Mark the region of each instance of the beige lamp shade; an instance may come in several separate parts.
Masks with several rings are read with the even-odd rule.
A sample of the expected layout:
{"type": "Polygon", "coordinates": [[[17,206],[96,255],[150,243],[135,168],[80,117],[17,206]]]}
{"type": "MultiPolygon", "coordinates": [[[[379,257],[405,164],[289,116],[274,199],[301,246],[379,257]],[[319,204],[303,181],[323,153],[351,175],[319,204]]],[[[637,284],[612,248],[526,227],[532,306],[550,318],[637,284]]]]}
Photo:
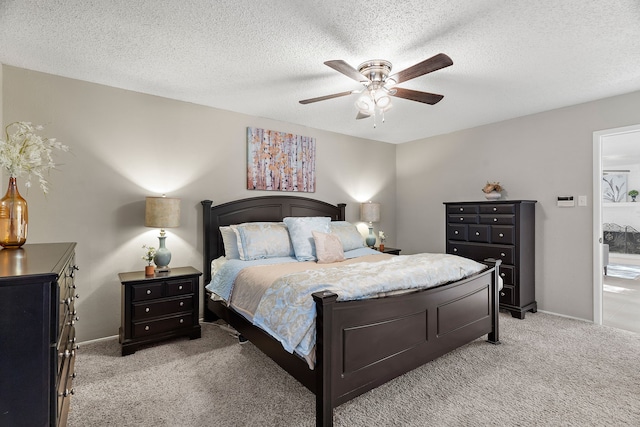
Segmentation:
{"type": "Polygon", "coordinates": [[[145,226],[159,228],[168,228],[179,227],[180,223],[180,199],[163,197],[146,197],[145,216],[145,226]]]}
{"type": "Polygon", "coordinates": [[[378,222],[380,219],[380,203],[375,203],[370,202],[366,203],[362,203],[360,209],[360,217],[361,221],[370,222],[368,223],[374,222],[378,222]]]}

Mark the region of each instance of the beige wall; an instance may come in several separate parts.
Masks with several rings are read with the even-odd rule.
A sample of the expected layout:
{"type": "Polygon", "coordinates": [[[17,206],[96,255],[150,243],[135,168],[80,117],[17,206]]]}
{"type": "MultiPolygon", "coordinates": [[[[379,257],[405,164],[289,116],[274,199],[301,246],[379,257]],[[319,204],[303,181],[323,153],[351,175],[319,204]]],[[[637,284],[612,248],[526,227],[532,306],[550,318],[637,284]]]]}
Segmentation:
{"type": "Polygon", "coordinates": [[[397,146],[397,203],[399,208],[396,215],[399,246],[403,248],[403,253],[428,252],[441,252],[445,250],[444,201],[482,200],[481,187],[488,181],[500,181],[506,188],[506,199],[530,199],[538,201],[536,208],[536,297],[541,310],[587,319],[593,319],[592,234],[592,159],[594,131],[636,124],[640,123],[640,92],[623,95],[421,140],[397,146]],[[588,195],[588,207],[560,208],[556,206],[557,195],[588,195]]]}
{"type": "MultiPolygon", "coordinates": [[[[396,243],[395,221],[395,146],[294,125],[230,112],[3,65],[2,72],[4,123],[20,120],[45,125],[44,135],[57,138],[70,146],[73,152],[57,156],[58,169],[50,175],[51,191],[46,197],[34,186],[27,192],[19,181],[20,190],[29,203],[29,243],[77,241],[79,310],[78,336],[81,341],[117,334],[120,321],[120,286],[117,273],[144,269],[142,244],[158,245],[158,231],[143,227],[144,196],[164,194],[182,199],[181,227],[168,230],[167,246],[172,252],[171,266],[191,265],[202,270],[201,200],[208,199],[221,203],[240,198],[274,194],[246,190],[246,126],[253,126],[316,137],[316,159],[317,192],[297,194],[334,203],[347,202],[347,220],[358,223],[359,202],[371,199],[382,203],[382,218],[375,230],[383,229],[389,237],[389,247],[396,243]]],[[[368,231],[360,223],[364,235],[368,231]]]]}

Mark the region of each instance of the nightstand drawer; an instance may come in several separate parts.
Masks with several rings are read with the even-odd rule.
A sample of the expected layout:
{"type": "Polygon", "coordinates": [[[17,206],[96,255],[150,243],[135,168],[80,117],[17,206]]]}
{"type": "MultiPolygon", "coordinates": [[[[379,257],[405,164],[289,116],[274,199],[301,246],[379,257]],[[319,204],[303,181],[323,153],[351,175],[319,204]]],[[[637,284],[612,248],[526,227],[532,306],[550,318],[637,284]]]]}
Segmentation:
{"type": "Polygon", "coordinates": [[[133,332],[134,338],[137,338],[154,335],[169,331],[173,331],[180,328],[192,326],[193,320],[192,312],[184,315],[144,322],[135,322],[134,325],[133,332]]]}
{"type": "Polygon", "coordinates": [[[133,319],[136,320],[162,316],[187,311],[191,311],[193,306],[192,296],[190,295],[184,298],[160,301],[157,302],[137,303],[133,305],[133,319]]]}
{"type": "Polygon", "coordinates": [[[159,298],[162,297],[163,283],[148,283],[150,284],[136,285],[132,285],[132,301],[139,301],[159,298]]]}
{"type": "Polygon", "coordinates": [[[169,296],[182,295],[187,294],[192,292],[193,286],[193,280],[175,280],[173,281],[166,281],[166,295],[169,296]]]}

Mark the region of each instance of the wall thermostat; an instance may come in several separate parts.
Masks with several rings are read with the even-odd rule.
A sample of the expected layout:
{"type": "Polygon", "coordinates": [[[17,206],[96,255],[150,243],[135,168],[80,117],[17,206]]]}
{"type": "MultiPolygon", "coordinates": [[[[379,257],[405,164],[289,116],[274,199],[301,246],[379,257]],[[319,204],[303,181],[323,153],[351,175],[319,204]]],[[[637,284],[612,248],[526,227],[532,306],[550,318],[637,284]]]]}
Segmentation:
{"type": "Polygon", "coordinates": [[[560,207],[575,207],[575,203],[574,198],[573,196],[558,196],[557,199],[557,206],[560,207]]]}

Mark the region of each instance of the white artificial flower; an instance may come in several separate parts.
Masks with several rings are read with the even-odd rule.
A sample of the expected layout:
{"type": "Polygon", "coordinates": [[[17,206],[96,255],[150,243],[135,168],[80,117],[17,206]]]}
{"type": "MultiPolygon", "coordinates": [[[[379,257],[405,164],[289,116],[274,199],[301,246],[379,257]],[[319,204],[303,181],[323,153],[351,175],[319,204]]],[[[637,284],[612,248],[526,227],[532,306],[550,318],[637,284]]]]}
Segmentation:
{"type": "Polygon", "coordinates": [[[32,176],[36,176],[44,193],[48,193],[48,183],[44,174],[55,167],[52,156],[53,150],[69,151],[69,147],[59,142],[54,138],[43,138],[34,132],[44,129],[41,125],[34,126],[29,122],[14,122],[5,127],[6,139],[0,141],[0,166],[6,169],[10,176],[16,178],[27,174],[26,188],[30,188],[32,176]],[[10,129],[14,132],[9,133],[10,129]]]}

